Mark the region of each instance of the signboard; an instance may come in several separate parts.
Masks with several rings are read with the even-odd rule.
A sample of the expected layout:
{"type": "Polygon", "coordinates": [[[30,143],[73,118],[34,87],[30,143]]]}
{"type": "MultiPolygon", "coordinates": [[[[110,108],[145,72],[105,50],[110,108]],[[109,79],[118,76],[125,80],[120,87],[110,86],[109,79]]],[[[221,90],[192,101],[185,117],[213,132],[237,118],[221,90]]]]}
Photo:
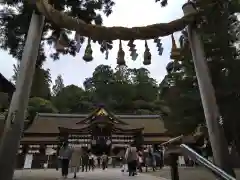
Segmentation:
{"type": "Polygon", "coordinates": [[[33,154],[27,154],[25,158],[24,167],[22,168],[27,169],[31,169],[33,158],[33,154]]]}
{"type": "Polygon", "coordinates": [[[49,155],[47,156],[52,155],[57,152],[55,151],[57,150],[55,150],[51,148],[47,148],[46,151],[46,155],[49,155]]]}

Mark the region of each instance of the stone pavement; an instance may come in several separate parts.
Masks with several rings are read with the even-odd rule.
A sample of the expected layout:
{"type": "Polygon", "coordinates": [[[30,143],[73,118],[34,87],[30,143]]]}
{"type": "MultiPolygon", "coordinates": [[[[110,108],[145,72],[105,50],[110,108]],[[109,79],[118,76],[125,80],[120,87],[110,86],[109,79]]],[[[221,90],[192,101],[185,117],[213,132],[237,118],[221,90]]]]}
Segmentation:
{"type": "MultiPolygon", "coordinates": [[[[137,176],[133,177],[129,177],[127,173],[122,173],[120,169],[119,168],[116,168],[112,169],[108,169],[104,171],[100,169],[96,169],[95,171],[85,172],[79,172],[77,175],[77,179],[82,180],[131,180],[133,179],[138,180],[166,180],[165,178],[161,178],[147,174],[138,174],[137,176]]],[[[58,180],[62,179],[61,176],[61,172],[53,169],[49,169],[45,170],[16,170],[15,172],[14,179],[19,180],[58,180]]],[[[69,174],[68,179],[73,179],[73,173],[69,174]]]]}

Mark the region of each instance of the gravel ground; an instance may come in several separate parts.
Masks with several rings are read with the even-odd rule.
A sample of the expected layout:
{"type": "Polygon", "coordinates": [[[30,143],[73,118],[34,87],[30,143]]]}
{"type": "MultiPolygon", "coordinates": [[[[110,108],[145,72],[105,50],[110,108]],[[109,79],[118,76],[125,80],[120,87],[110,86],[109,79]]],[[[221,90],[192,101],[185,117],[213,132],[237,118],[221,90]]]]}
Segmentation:
{"type": "MultiPolygon", "coordinates": [[[[179,170],[179,179],[182,180],[216,180],[216,177],[210,172],[206,169],[202,167],[192,168],[194,167],[180,167],[179,170]]],[[[157,172],[151,172],[153,171],[146,173],[157,177],[161,177],[167,179],[171,179],[170,170],[170,169],[171,168],[167,167],[161,170],[155,171],[157,172]]],[[[237,176],[237,179],[240,178],[240,169],[236,169],[235,171],[237,176]]]]}
{"type": "MultiPolygon", "coordinates": [[[[79,171],[77,180],[126,180],[130,179],[130,180],[134,178],[136,180],[167,180],[171,179],[170,170],[169,166],[155,172],[150,171],[146,173],[145,172],[140,174],[135,177],[129,177],[126,172],[125,174],[121,173],[119,168],[109,169],[105,171],[101,170],[102,169],[97,169],[93,172],[80,172],[79,171]]],[[[57,171],[53,169],[49,169],[45,170],[17,170],[15,171],[14,180],[57,180],[62,179],[61,176],[60,171],[57,171]]],[[[180,167],[179,170],[179,176],[180,180],[216,180],[216,177],[210,172],[204,168],[200,167],[194,168],[189,167],[183,168],[185,167],[180,167]]],[[[237,177],[239,177],[240,179],[240,169],[236,170],[237,177]]],[[[73,179],[73,174],[69,174],[69,178],[67,179],[73,179]]]]}
{"type": "MultiPolygon", "coordinates": [[[[139,180],[166,180],[160,178],[156,176],[153,176],[149,174],[138,174],[137,176],[133,177],[129,177],[127,173],[122,173],[120,168],[111,168],[104,171],[100,169],[96,169],[95,171],[91,172],[80,172],[76,175],[78,176],[77,180],[132,180],[130,179],[139,180]]],[[[60,172],[55,170],[51,170],[47,169],[49,170],[23,170],[19,170],[15,172],[15,180],[53,180],[62,179],[61,176],[60,172]]],[[[69,178],[67,179],[73,179],[73,174],[69,174],[69,178]]]]}

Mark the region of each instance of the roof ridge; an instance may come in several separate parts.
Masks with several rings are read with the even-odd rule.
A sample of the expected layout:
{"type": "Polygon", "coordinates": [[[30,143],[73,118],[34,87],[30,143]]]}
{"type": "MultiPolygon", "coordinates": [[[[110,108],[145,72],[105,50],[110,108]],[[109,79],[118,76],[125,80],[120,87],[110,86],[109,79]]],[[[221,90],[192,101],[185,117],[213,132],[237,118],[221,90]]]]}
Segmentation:
{"type": "MultiPolygon", "coordinates": [[[[83,118],[89,116],[89,114],[69,114],[53,113],[39,113],[38,115],[42,117],[60,117],[73,118],[80,117],[78,118],[83,118]]],[[[115,117],[122,118],[129,118],[138,119],[145,118],[150,119],[161,118],[161,115],[155,114],[157,115],[136,115],[134,114],[130,115],[126,115],[120,114],[122,115],[114,114],[115,117]]]]}

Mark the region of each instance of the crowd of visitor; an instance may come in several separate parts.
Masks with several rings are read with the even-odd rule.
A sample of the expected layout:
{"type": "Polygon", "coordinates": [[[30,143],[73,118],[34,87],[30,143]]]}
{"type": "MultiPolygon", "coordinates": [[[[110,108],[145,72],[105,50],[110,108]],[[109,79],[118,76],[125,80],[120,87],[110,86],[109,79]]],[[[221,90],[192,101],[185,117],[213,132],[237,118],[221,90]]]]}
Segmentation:
{"type": "Polygon", "coordinates": [[[100,157],[98,157],[93,154],[92,153],[87,151],[82,148],[73,148],[69,147],[67,142],[65,142],[61,148],[59,152],[59,157],[58,157],[60,164],[59,162],[59,166],[61,166],[62,173],[62,177],[67,179],[69,168],[71,169],[74,175],[74,178],[77,178],[77,173],[81,166],[81,171],[84,172],[90,171],[94,171],[96,164],[95,162],[97,162],[99,168],[101,166],[104,171],[107,167],[108,163],[108,157],[104,152],[103,155],[100,157]]]}
{"type": "MultiPolygon", "coordinates": [[[[81,166],[81,172],[94,171],[96,166],[103,169],[103,170],[107,169],[110,157],[109,158],[105,152],[103,152],[102,156],[96,156],[90,152],[81,148],[73,148],[69,147],[67,142],[63,144],[63,145],[59,152],[59,160],[62,171],[62,177],[67,179],[69,166],[72,171],[74,175],[74,178],[76,178],[77,173],[80,169],[81,166]]],[[[165,165],[164,158],[164,149],[156,151],[154,151],[152,147],[147,148],[143,149],[137,149],[137,147],[132,144],[126,149],[125,156],[119,158],[120,165],[122,166],[122,172],[128,172],[128,176],[135,176],[137,173],[137,171],[142,172],[144,167],[146,172],[148,171],[149,167],[152,168],[152,171],[155,171],[157,167],[161,169],[165,165]]],[[[195,165],[193,161],[186,157],[180,156],[178,161],[179,165],[191,166],[195,165]]],[[[204,157],[207,158],[208,154],[203,152],[204,157]]],[[[113,167],[115,167],[115,163],[113,160],[112,163],[113,167]]],[[[200,150],[202,149],[204,148],[200,148],[200,150]]]]}
{"type": "MultiPolygon", "coordinates": [[[[104,151],[102,155],[103,156],[96,156],[90,152],[87,151],[82,148],[73,148],[69,146],[67,142],[65,142],[61,148],[59,152],[59,164],[61,167],[62,172],[62,176],[63,178],[67,178],[69,171],[68,173],[69,168],[71,169],[74,175],[74,178],[76,178],[77,173],[80,169],[81,166],[81,172],[93,171],[97,165],[98,167],[103,169],[103,170],[107,169],[109,160],[110,159],[104,151]]],[[[122,165],[122,172],[127,171],[129,174],[129,176],[135,176],[137,173],[137,169],[141,172],[143,171],[142,167],[146,167],[146,172],[148,168],[148,166],[150,166],[155,170],[156,165],[156,161],[155,157],[151,148],[148,149],[144,151],[139,151],[136,147],[132,145],[127,148],[124,157],[120,157],[120,162],[122,165]]],[[[111,163],[114,164],[114,162],[111,163]]]]}

